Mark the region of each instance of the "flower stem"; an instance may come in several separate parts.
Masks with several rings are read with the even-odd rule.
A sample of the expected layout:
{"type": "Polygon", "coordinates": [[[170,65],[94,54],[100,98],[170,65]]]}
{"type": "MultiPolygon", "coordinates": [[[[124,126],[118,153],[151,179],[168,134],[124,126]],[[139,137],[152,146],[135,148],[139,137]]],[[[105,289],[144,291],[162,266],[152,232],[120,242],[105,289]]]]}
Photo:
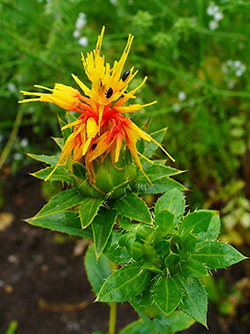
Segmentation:
{"type": "MultiPolygon", "coordinates": [[[[109,325],[109,334],[115,334],[116,321],[117,311],[117,303],[111,303],[109,304],[110,308],[110,312],[109,325]]],[[[109,260],[110,270],[111,268],[111,273],[114,273],[117,269],[117,265],[113,262],[109,260]]]]}

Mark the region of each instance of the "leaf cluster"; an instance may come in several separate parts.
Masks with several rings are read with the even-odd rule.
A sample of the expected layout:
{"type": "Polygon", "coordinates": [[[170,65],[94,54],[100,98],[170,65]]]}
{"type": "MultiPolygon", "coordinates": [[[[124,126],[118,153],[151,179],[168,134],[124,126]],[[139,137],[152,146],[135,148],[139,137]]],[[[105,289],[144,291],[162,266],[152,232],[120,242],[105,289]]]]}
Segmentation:
{"type": "MultiPolygon", "coordinates": [[[[36,159],[50,165],[46,168],[33,174],[35,176],[45,180],[54,169],[51,180],[60,180],[72,186],[53,197],[35,216],[27,221],[31,224],[70,234],[93,239],[94,243],[88,250],[85,263],[90,282],[97,297],[97,301],[108,303],[122,302],[129,301],[144,320],[144,325],[157,333],[156,327],[162,326],[161,321],[172,332],[172,328],[169,322],[171,316],[175,317],[176,312],[183,319],[183,311],[188,318],[190,324],[195,320],[206,326],[207,300],[207,295],[200,278],[208,275],[211,269],[224,268],[240,261],[245,258],[231,246],[217,240],[220,230],[220,220],[218,211],[206,210],[200,210],[185,214],[185,200],[182,193],[186,188],[170,177],[181,172],[168,166],[159,161],[143,162],[144,171],[151,180],[151,185],[143,173],[138,174],[132,188],[125,185],[126,190],[119,198],[111,196],[119,189],[119,185],[102,196],[96,196],[97,186],[88,192],[88,197],[79,190],[79,178],[84,186],[88,183],[85,167],[79,163],[73,163],[69,160],[64,166],[58,166],[54,171],[58,157],[31,155],[36,159]],[[162,194],[156,201],[154,208],[150,209],[143,200],[142,195],[162,194]],[[108,263],[110,261],[117,263],[121,267],[111,274],[108,263]],[[147,321],[154,318],[154,322],[147,321]]],[[[144,155],[149,158],[153,156],[157,148],[155,143],[150,142],[140,148],[144,155]]],[[[152,134],[153,138],[160,143],[165,133],[165,129],[152,134]]],[[[63,132],[64,138],[55,140],[61,149],[68,134],[63,132]]],[[[65,122],[61,121],[62,127],[65,122]]]]}

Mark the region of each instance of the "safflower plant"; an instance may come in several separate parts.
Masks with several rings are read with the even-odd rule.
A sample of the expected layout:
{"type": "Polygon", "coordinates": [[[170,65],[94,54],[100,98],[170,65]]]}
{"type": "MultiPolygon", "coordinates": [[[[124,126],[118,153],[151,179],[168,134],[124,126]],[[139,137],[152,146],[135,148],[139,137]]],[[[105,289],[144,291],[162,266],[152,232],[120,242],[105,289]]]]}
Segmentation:
{"type": "Polygon", "coordinates": [[[161,145],[166,129],[149,134],[138,127],[127,115],[155,103],[155,101],[144,105],[136,104],[126,104],[128,100],[135,98],[135,92],[146,82],[146,77],[137,88],[129,91],[129,83],[137,73],[134,68],[124,69],[133,38],[130,34],[127,44],[119,61],[115,61],[113,67],[100,55],[104,32],[103,28],[93,51],[82,57],[83,65],[87,76],[91,83],[91,89],[76,76],[72,75],[82,92],[74,88],[56,83],[53,89],[37,86],[46,90],[46,93],[21,91],[24,94],[32,97],[19,102],[51,102],[66,110],[66,120],[59,119],[63,138],[53,138],[61,150],[61,157],[30,154],[33,158],[48,165],[32,175],[42,180],[61,181],[68,187],[56,195],[32,218],[26,219],[29,224],[92,240],[85,255],[85,265],[88,277],[98,302],[109,303],[110,309],[109,334],[115,334],[117,303],[129,302],[141,318],[119,332],[120,334],[153,333],[172,333],[189,327],[196,321],[207,327],[206,319],[208,300],[201,278],[211,274],[211,270],[226,267],[243,260],[244,256],[231,246],[218,240],[220,229],[220,219],[218,211],[208,210],[198,210],[194,212],[187,212],[183,193],[188,189],[171,177],[182,172],[165,164],[168,160],[154,160],[155,151],[159,148],[166,154],[167,159],[174,160],[161,145]],[[154,207],[149,208],[144,199],[144,195],[158,195],[154,207]]]}

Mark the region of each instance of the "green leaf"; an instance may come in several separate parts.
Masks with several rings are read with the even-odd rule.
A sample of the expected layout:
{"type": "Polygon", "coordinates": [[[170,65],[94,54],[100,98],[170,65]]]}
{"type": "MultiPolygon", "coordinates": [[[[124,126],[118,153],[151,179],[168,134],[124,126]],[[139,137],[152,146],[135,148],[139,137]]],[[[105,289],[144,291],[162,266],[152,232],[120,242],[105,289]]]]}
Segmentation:
{"type": "Polygon", "coordinates": [[[49,180],[52,181],[60,181],[72,184],[76,183],[75,182],[75,181],[72,175],[72,174],[69,173],[64,166],[58,166],[55,170],[54,169],[53,165],[52,167],[48,167],[40,170],[40,171],[33,173],[29,174],[40,179],[44,180],[50,175],[53,170],[54,170],[54,171],[52,175],[50,176],[49,180]]]}
{"type": "Polygon", "coordinates": [[[171,179],[168,177],[161,177],[163,178],[154,181],[153,184],[149,184],[148,182],[142,183],[137,182],[136,185],[137,188],[141,195],[142,194],[157,194],[166,192],[173,189],[174,188],[176,188],[182,191],[186,191],[187,190],[186,187],[185,187],[176,181],[171,179]]]}
{"type": "Polygon", "coordinates": [[[153,297],[156,304],[159,308],[164,314],[169,315],[177,308],[182,298],[182,294],[179,286],[177,281],[174,278],[170,277],[164,277],[157,282],[154,289],[154,295],[153,297]]]}
{"type": "Polygon", "coordinates": [[[111,275],[111,271],[110,269],[109,262],[106,256],[103,254],[100,256],[98,262],[96,259],[93,243],[88,248],[84,259],[85,265],[86,270],[89,281],[96,295],[99,293],[100,289],[103,284],[105,279],[111,275]]]}
{"type": "Polygon", "coordinates": [[[207,266],[212,269],[224,268],[241,261],[246,258],[232,246],[222,242],[214,242],[207,242],[199,245],[199,249],[195,250],[197,251],[191,255],[192,259],[193,259],[205,264],[207,266]]]}
{"type": "Polygon", "coordinates": [[[5,334],[15,334],[16,332],[16,330],[18,326],[18,322],[16,320],[12,320],[9,325],[7,331],[6,330],[5,334]]]}
{"type": "Polygon", "coordinates": [[[207,267],[200,262],[195,260],[187,260],[182,267],[180,274],[185,277],[187,278],[190,277],[203,277],[208,275],[207,267]]]}
{"type": "MultiPolygon", "coordinates": [[[[72,129],[70,128],[66,128],[68,129],[62,130],[62,132],[64,141],[66,142],[67,138],[69,137],[72,132],[72,129]]],[[[68,122],[66,122],[58,116],[59,124],[60,124],[60,128],[61,128],[68,124],[68,122]]]]}
{"type": "Polygon", "coordinates": [[[107,278],[102,287],[97,297],[97,301],[105,302],[109,303],[116,302],[124,302],[134,297],[143,291],[147,285],[151,277],[151,275],[148,271],[140,269],[142,265],[139,261],[138,263],[133,263],[123,267],[117,271],[107,278]]]}
{"type": "Polygon", "coordinates": [[[214,214],[209,224],[207,231],[203,232],[200,232],[197,239],[197,242],[203,242],[204,240],[209,241],[214,241],[218,238],[220,231],[221,224],[220,219],[219,213],[218,211],[214,211],[218,214],[214,214]]]}
{"type": "Polygon", "coordinates": [[[129,230],[133,230],[139,225],[136,223],[132,223],[130,219],[126,217],[122,216],[119,216],[118,221],[120,227],[124,230],[131,231],[129,230]]]}
{"type": "Polygon", "coordinates": [[[195,321],[187,315],[181,311],[175,311],[168,317],[173,333],[187,329],[196,322],[195,321]]]}
{"type": "Polygon", "coordinates": [[[133,301],[130,300],[129,302],[139,315],[144,321],[153,334],[157,334],[161,333],[168,334],[173,334],[173,332],[171,328],[170,323],[168,320],[168,318],[165,314],[161,313],[160,313],[151,321],[140,309],[137,303],[133,301]]]}
{"type": "MultiPolygon", "coordinates": [[[[182,171],[180,171],[171,167],[159,164],[151,164],[149,167],[144,169],[144,171],[147,176],[151,181],[153,184],[154,182],[154,181],[159,179],[163,177],[176,175],[182,173],[182,171]]],[[[137,179],[137,183],[148,183],[148,179],[146,178],[144,174],[141,173],[137,179]]]]}
{"type": "Polygon", "coordinates": [[[83,195],[78,192],[78,190],[74,189],[67,189],[54,196],[38,213],[35,217],[31,218],[33,220],[40,218],[46,217],[53,214],[57,213],[62,212],[72,207],[81,203],[84,199],[83,195]]]}
{"type": "Polygon", "coordinates": [[[102,207],[101,206],[99,214],[95,217],[91,225],[92,227],[93,232],[94,240],[95,251],[97,259],[99,258],[105,248],[112,231],[114,225],[116,221],[117,214],[115,210],[107,209],[106,209],[102,207]]]}
{"type": "Polygon", "coordinates": [[[135,194],[134,193],[130,193],[124,197],[120,200],[118,200],[114,202],[114,206],[118,212],[119,214],[132,220],[132,219],[146,223],[151,223],[151,215],[147,206],[143,200],[135,194]]]}
{"type": "Polygon", "coordinates": [[[175,227],[180,221],[182,216],[183,216],[185,209],[185,200],[180,190],[179,190],[175,188],[169,191],[168,191],[158,199],[155,205],[155,210],[154,210],[156,215],[162,211],[164,210],[168,210],[170,212],[175,215],[174,222],[175,227]]]}
{"type": "Polygon", "coordinates": [[[54,140],[61,150],[63,149],[64,145],[64,139],[62,138],[58,138],[52,137],[53,141],[54,140]]]}
{"type": "Polygon", "coordinates": [[[100,207],[103,203],[104,201],[101,199],[89,198],[85,198],[82,203],[79,209],[79,213],[80,217],[81,225],[83,229],[87,227],[87,226],[91,224],[97,214],[100,207]]]}
{"type": "Polygon", "coordinates": [[[152,334],[152,332],[145,322],[141,319],[138,320],[131,323],[119,332],[118,334],[152,334]]]}
{"type": "Polygon", "coordinates": [[[134,298],[133,299],[133,303],[135,303],[140,311],[150,319],[152,320],[154,318],[158,315],[160,311],[153,299],[153,295],[154,293],[152,289],[151,288],[150,283],[143,292],[139,294],[134,298]]]}
{"type": "MultiPolygon", "coordinates": [[[[145,148],[143,154],[144,155],[148,158],[150,158],[155,152],[159,146],[155,143],[152,141],[150,142],[145,142],[145,148]]],[[[160,144],[162,141],[167,130],[167,128],[163,128],[165,129],[162,129],[150,134],[150,135],[156,142],[160,144]]]]}
{"type": "Polygon", "coordinates": [[[119,241],[123,235],[121,234],[121,230],[113,230],[104,251],[105,255],[112,261],[119,264],[125,264],[129,263],[131,259],[131,255],[129,254],[125,245],[126,244],[120,245],[119,241]]]}
{"type": "Polygon", "coordinates": [[[70,211],[66,211],[62,213],[57,213],[43,218],[39,218],[35,220],[31,220],[29,219],[25,221],[34,226],[51,229],[51,230],[69,234],[70,235],[79,236],[85,238],[92,238],[92,233],[91,229],[88,229],[88,228],[83,231],[81,227],[80,220],[78,216],[78,213],[70,211]]]}
{"type": "Polygon", "coordinates": [[[50,165],[55,166],[57,164],[59,157],[57,156],[52,156],[40,155],[32,154],[28,154],[28,156],[38,161],[40,161],[50,165]]]}
{"type": "Polygon", "coordinates": [[[205,326],[207,326],[207,295],[205,290],[202,284],[198,278],[191,278],[187,279],[179,276],[177,276],[177,279],[181,288],[183,292],[182,303],[180,303],[179,308],[189,316],[205,326]]]}
{"type": "Polygon", "coordinates": [[[168,211],[167,210],[163,210],[165,211],[162,211],[155,216],[155,220],[156,232],[158,236],[159,234],[162,238],[166,236],[170,233],[173,226],[174,219],[174,215],[168,211]]]}
{"type": "Polygon", "coordinates": [[[206,232],[206,234],[205,234],[209,239],[213,238],[218,235],[218,211],[206,210],[199,210],[194,212],[187,215],[183,220],[180,226],[179,225],[178,233],[181,234],[185,234],[189,233],[198,234],[201,232],[206,232]]]}
{"type": "Polygon", "coordinates": [[[191,253],[195,251],[197,242],[197,236],[196,236],[191,233],[187,234],[185,234],[180,236],[176,235],[174,236],[174,240],[179,246],[182,256],[182,258],[189,258],[189,253],[191,253]]]}
{"type": "Polygon", "coordinates": [[[74,161],[72,163],[72,171],[74,175],[78,178],[83,179],[87,177],[87,171],[85,166],[81,163],[74,161]]]}
{"type": "Polygon", "coordinates": [[[163,272],[157,265],[150,262],[147,262],[142,265],[142,269],[151,271],[157,273],[163,274],[163,272]]]}

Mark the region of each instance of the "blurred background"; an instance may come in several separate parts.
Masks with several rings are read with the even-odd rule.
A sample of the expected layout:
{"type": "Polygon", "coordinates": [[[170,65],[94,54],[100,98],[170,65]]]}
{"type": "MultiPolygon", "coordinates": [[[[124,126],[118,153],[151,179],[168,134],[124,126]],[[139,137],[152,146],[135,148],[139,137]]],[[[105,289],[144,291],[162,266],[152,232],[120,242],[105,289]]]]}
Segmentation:
{"type": "MultiPolygon", "coordinates": [[[[32,91],[34,83],[52,88],[56,82],[78,88],[71,76],[72,72],[88,85],[81,61],[81,55],[93,50],[102,27],[106,26],[102,52],[111,64],[120,57],[130,32],[135,37],[125,70],[133,66],[140,71],[129,87],[136,87],[146,75],[149,81],[137,93],[137,102],[144,104],[157,99],[157,104],[133,114],[133,122],[142,127],[150,118],[148,133],[168,126],[163,145],[177,161],[170,166],[187,171],[177,178],[190,190],[187,194],[187,202],[190,209],[203,208],[220,210],[222,221],[221,240],[230,243],[247,256],[250,248],[250,92],[249,59],[250,49],[249,16],[250,2],[242,0],[178,0],[174,1],[156,0],[1,0],[0,5],[0,167],[1,171],[0,188],[0,228],[2,272],[0,278],[0,291],[3,303],[0,319],[0,329],[3,333],[14,318],[18,320],[17,333],[32,333],[28,318],[28,310],[32,304],[20,304],[23,316],[14,308],[15,301],[19,299],[18,287],[24,279],[32,280],[31,273],[27,277],[23,268],[30,262],[38,272],[45,265],[43,273],[46,278],[57,262],[46,265],[47,256],[43,253],[44,247],[52,247],[53,251],[60,253],[64,261],[82,266],[82,258],[74,253],[79,240],[30,227],[20,220],[34,215],[49,197],[60,189],[59,184],[41,183],[26,174],[40,168],[24,153],[57,154],[57,147],[51,138],[60,136],[57,114],[65,115],[56,105],[39,103],[17,104],[21,98],[20,90],[32,91]],[[20,277],[13,278],[18,272],[20,277]]],[[[219,271],[215,279],[211,278],[206,283],[213,311],[219,318],[215,321],[223,333],[238,333],[235,328],[247,329],[250,292],[249,265],[246,261],[225,272],[219,271]]],[[[86,327],[86,333],[91,333],[86,324],[69,327],[67,317],[62,320],[60,315],[56,321],[62,326],[51,331],[34,327],[36,333],[52,333],[58,330],[73,332],[86,327]]],[[[43,287],[40,295],[31,295],[37,314],[41,311],[40,302],[44,291],[43,287]]],[[[62,277],[55,276],[55,283],[66,278],[62,277]]],[[[21,298],[29,298],[30,292],[21,298]]],[[[65,300],[64,293],[60,301],[65,300]]]]}

